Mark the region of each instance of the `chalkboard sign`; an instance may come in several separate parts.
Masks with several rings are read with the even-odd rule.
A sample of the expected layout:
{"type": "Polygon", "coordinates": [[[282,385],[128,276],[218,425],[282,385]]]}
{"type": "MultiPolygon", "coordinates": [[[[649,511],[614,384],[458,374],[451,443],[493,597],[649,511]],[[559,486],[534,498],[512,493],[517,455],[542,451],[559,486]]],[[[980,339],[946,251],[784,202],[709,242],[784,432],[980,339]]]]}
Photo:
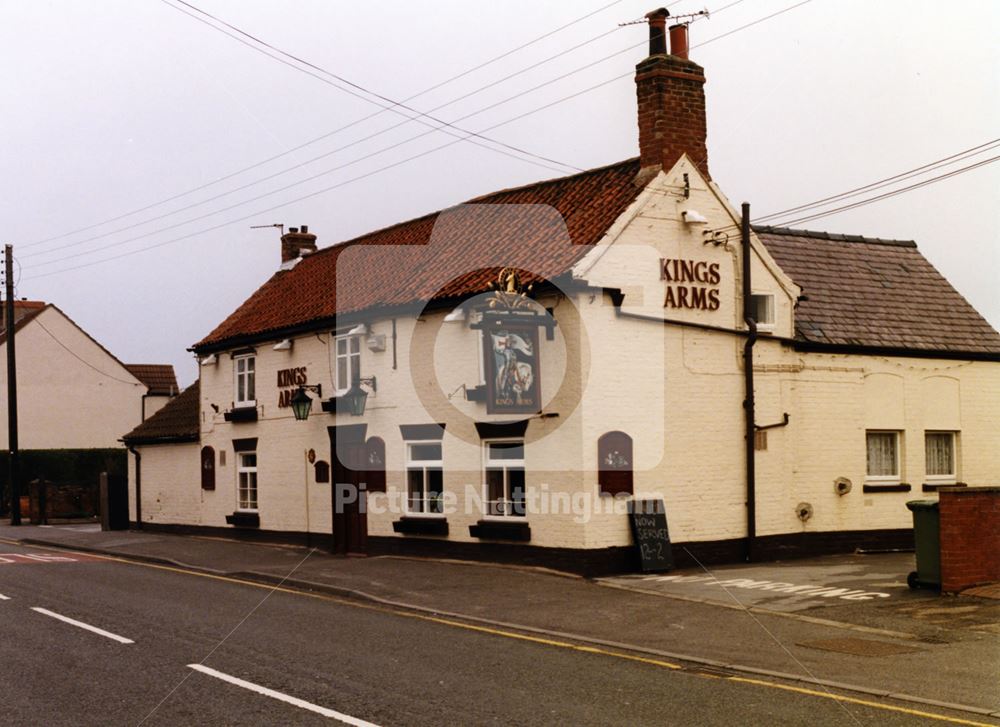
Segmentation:
{"type": "Polygon", "coordinates": [[[673,569],[674,565],[663,499],[655,500],[637,500],[629,503],[629,517],[635,544],[639,555],[642,572],[664,571],[673,569]]]}

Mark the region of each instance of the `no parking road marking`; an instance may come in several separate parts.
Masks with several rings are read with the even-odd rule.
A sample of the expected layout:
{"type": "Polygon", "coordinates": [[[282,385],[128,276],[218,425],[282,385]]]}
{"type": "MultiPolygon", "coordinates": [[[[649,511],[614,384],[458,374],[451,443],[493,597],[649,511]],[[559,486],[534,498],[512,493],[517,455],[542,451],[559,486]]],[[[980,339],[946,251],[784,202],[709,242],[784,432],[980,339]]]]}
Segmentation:
{"type": "Polygon", "coordinates": [[[857,589],[810,585],[797,585],[793,583],[739,578],[720,580],[713,576],[691,576],[669,575],[667,576],[649,576],[641,579],[648,582],[669,583],[692,583],[719,586],[725,589],[734,588],[763,591],[794,596],[805,596],[863,601],[891,597],[889,593],[857,589]]]}
{"type": "Polygon", "coordinates": [[[22,553],[0,553],[0,565],[9,564],[46,564],[72,562],[92,561],[101,560],[101,558],[80,553],[75,553],[67,555],[28,554],[22,553]]]}

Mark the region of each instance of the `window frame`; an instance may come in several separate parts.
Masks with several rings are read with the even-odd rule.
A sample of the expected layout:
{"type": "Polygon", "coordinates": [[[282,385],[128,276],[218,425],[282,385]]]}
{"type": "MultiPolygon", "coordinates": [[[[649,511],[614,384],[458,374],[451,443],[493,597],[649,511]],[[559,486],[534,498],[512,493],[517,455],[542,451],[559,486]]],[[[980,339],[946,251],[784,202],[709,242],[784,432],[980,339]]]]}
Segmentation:
{"type": "Polygon", "coordinates": [[[925,455],[924,459],[925,465],[924,477],[927,484],[941,485],[954,484],[958,482],[958,432],[953,430],[925,430],[924,445],[924,451],[925,455]],[[948,435],[950,440],[952,473],[948,474],[930,474],[927,459],[928,448],[927,445],[927,439],[929,435],[948,435]]]}
{"type": "Polygon", "coordinates": [[[234,393],[234,407],[238,408],[247,407],[256,407],[257,403],[256,394],[256,355],[252,353],[233,355],[234,393]],[[253,390],[253,398],[240,398],[240,378],[245,378],[246,382],[249,382],[250,386],[244,386],[245,393],[249,388],[253,390]],[[245,363],[250,365],[242,371],[240,369],[245,363]]]}
{"type": "Polygon", "coordinates": [[[865,483],[871,485],[893,485],[902,483],[902,434],[901,430],[879,429],[868,429],[866,433],[865,444],[866,462],[865,483]],[[895,473],[890,475],[873,475],[869,473],[868,452],[868,439],[870,435],[885,435],[886,433],[894,436],[894,455],[895,473]]]}
{"type": "Polygon", "coordinates": [[[498,522],[526,522],[528,518],[526,505],[527,499],[527,476],[525,442],[524,437],[510,437],[506,438],[493,438],[482,441],[483,474],[483,519],[498,522]],[[523,474],[523,488],[524,498],[522,502],[523,512],[519,514],[512,511],[499,514],[491,512],[489,490],[489,484],[486,474],[489,468],[502,468],[504,473],[504,503],[512,503],[509,473],[508,469],[519,467],[523,474]],[[521,459],[491,459],[490,454],[490,446],[496,444],[520,444],[522,451],[521,459]]]}
{"type": "Polygon", "coordinates": [[[761,332],[770,332],[774,330],[776,325],[776,297],[773,292],[751,292],[751,304],[753,308],[752,312],[757,313],[754,303],[754,299],[763,299],[768,301],[765,308],[770,320],[755,320],[757,324],[757,330],[761,332]]]}
{"type": "Polygon", "coordinates": [[[361,341],[362,335],[332,334],[333,346],[331,347],[333,388],[336,395],[342,395],[350,389],[355,380],[360,379],[362,366],[361,341]],[[346,382],[341,382],[339,374],[339,361],[342,356],[346,362],[346,382]],[[341,341],[346,342],[346,353],[342,355],[338,350],[341,341]],[[357,351],[351,351],[352,342],[357,345],[357,351]],[[356,361],[352,366],[352,359],[356,361]]]}
{"type": "Polygon", "coordinates": [[[447,516],[444,510],[444,486],[443,443],[441,439],[404,440],[404,485],[403,510],[406,517],[443,519],[447,516]],[[410,492],[410,472],[418,469],[422,471],[422,493],[420,501],[425,509],[412,510],[410,492]],[[430,484],[428,472],[436,468],[441,474],[441,487],[439,504],[440,512],[431,512],[430,484]],[[412,446],[433,445],[439,447],[441,455],[438,459],[415,459],[412,455],[412,446]]]}
{"type": "Polygon", "coordinates": [[[259,493],[257,451],[236,452],[236,488],[237,512],[246,512],[259,513],[259,493]],[[242,485],[241,478],[242,474],[252,475],[252,488],[248,485],[245,489],[242,485]],[[244,501],[241,494],[243,489],[253,493],[253,498],[246,497],[247,506],[243,506],[244,501]],[[244,465],[244,457],[252,456],[254,461],[252,466],[244,465]],[[248,506],[252,501],[253,507],[248,506]]]}

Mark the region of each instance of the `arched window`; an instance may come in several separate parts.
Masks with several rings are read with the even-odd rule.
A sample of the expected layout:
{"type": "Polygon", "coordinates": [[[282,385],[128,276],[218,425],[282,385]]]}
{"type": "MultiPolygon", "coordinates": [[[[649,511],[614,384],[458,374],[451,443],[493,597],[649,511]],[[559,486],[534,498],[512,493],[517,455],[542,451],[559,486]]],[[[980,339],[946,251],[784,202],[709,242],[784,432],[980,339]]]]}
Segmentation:
{"type": "Polygon", "coordinates": [[[215,490],[215,452],[213,447],[209,446],[203,446],[200,454],[201,464],[201,488],[205,490],[215,490]]]}
{"type": "Polygon", "coordinates": [[[598,441],[598,471],[599,493],[605,495],[633,494],[633,439],[622,431],[612,431],[601,436],[598,441]]]}
{"type": "Polygon", "coordinates": [[[380,437],[373,437],[367,440],[366,449],[367,456],[365,464],[366,468],[365,477],[368,492],[386,492],[386,476],[385,443],[380,437]]]}
{"type": "Polygon", "coordinates": [[[318,483],[329,483],[330,479],[330,467],[328,463],[322,460],[320,460],[315,462],[314,466],[315,474],[315,481],[318,483]]]}

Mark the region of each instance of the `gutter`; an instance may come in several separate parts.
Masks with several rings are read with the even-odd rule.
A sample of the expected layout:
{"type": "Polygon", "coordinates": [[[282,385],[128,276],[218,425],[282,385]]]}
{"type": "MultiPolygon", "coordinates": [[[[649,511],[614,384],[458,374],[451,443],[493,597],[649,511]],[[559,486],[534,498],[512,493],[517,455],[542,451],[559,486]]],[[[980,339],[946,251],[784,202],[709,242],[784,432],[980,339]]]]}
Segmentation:
{"type": "Polygon", "coordinates": [[[807,353],[821,353],[850,355],[900,357],[969,361],[981,361],[1000,362],[1000,352],[933,349],[923,349],[896,347],[874,346],[857,344],[827,343],[796,339],[791,343],[795,351],[807,353]]]}
{"type": "MultiPolygon", "coordinates": [[[[602,289],[609,295],[615,308],[616,317],[647,321],[661,324],[727,334],[745,338],[751,334],[748,330],[736,329],[689,321],[627,311],[621,309],[625,297],[620,289],[610,288],[602,289]]],[[[794,339],[768,334],[765,338],[770,341],[777,341],[789,345],[794,343],[794,339]]]]}

